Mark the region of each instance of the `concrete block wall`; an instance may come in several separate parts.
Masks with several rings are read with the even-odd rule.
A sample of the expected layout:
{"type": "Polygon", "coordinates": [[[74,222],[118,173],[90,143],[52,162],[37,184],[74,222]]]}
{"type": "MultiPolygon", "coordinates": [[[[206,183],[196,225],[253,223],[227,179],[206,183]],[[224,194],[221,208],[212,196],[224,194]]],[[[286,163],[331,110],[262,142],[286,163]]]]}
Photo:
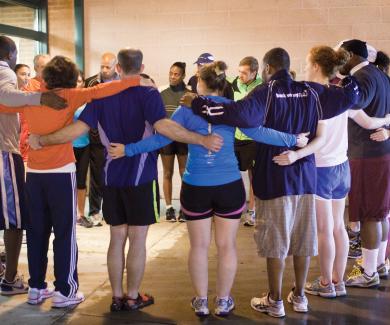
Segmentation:
{"type": "Polygon", "coordinates": [[[260,60],[267,50],[276,46],[282,46],[288,50],[292,59],[292,68],[298,72],[298,78],[302,78],[305,58],[308,51],[313,45],[324,44],[333,46],[341,40],[351,38],[360,38],[366,40],[374,46],[390,53],[390,0],[210,0],[130,0],[85,0],[86,58],[86,71],[90,76],[98,71],[100,54],[105,51],[117,52],[122,47],[129,46],[142,49],[147,72],[153,76],[159,85],[167,83],[168,70],[171,63],[178,60],[188,62],[187,76],[191,76],[195,68],[192,64],[200,53],[207,51],[228,63],[232,75],[236,74],[236,67],[242,56],[253,55],[260,60]]]}
{"type": "Polygon", "coordinates": [[[48,3],[49,35],[49,51],[52,56],[59,55],[63,55],[75,60],[75,48],[74,39],[75,35],[74,4],[74,0],[49,0],[48,3]]]}

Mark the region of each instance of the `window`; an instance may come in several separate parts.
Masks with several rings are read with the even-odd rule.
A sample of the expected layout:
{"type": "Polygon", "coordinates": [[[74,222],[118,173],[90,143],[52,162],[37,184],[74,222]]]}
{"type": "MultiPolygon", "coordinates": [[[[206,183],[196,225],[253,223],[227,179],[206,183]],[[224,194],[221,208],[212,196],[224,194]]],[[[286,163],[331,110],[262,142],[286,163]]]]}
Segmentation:
{"type": "Polygon", "coordinates": [[[23,63],[32,67],[33,59],[36,54],[47,53],[48,46],[47,23],[47,0],[43,1],[36,0],[24,1],[0,0],[0,33],[11,37],[16,43],[18,50],[18,63],[23,63]]]}

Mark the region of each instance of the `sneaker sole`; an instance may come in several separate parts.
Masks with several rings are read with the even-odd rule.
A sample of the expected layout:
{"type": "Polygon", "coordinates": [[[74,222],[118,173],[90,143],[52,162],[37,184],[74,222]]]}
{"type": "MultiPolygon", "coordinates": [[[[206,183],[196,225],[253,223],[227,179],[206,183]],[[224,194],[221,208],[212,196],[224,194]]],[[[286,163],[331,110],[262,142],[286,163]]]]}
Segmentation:
{"type": "Polygon", "coordinates": [[[347,292],[345,291],[339,292],[341,291],[337,292],[336,290],[336,297],[342,297],[347,296],[347,292]]]}
{"type": "Polygon", "coordinates": [[[28,294],[28,287],[26,290],[20,291],[0,291],[0,295],[5,296],[10,296],[24,294],[28,294]]]}
{"type": "Polygon", "coordinates": [[[43,296],[36,299],[28,299],[27,302],[28,304],[33,305],[37,305],[41,304],[47,299],[51,298],[54,295],[51,295],[47,296],[43,296]]]}
{"type": "Polygon", "coordinates": [[[373,285],[359,284],[347,284],[346,282],[345,286],[348,287],[366,288],[372,288],[374,289],[379,287],[380,283],[372,284],[373,285]]]}
{"type": "Polygon", "coordinates": [[[231,309],[229,311],[225,312],[219,312],[221,313],[214,312],[215,315],[221,317],[225,317],[229,316],[230,313],[235,309],[235,305],[233,305],[231,309]]]}
{"type": "Polygon", "coordinates": [[[278,314],[271,312],[267,310],[258,309],[258,308],[252,305],[252,302],[251,305],[252,309],[253,309],[258,312],[264,313],[272,317],[277,318],[281,318],[285,317],[285,313],[283,314],[278,314]]]}
{"type": "Polygon", "coordinates": [[[207,313],[203,312],[196,312],[194,307],[193,306],[191,301],[190,304],[191,307],[194,311],[196,316],[201,317],[206,317],[210,315],[210,314],[209,310],[207,313]]]}
{"type": "Polygon", "coordinates": [[[243,225],[247,227],[252,227],[255,225],[253,224],[252,224],[245,222],[243,225]]]}
{"type": "Polygon", "coordinates": [[[331,299],[336,297],[337,295],[337,293],[336,292],[332,293],[322,293],[317,291],[313,291],[306,289],[305,288],[305,293],[316,296],[319,296],[323,298],[331,299]]]}
{"type": "Polygon", "coordinates": [[[76,306],[81,303],[85,300],[85,298],[83,299],[76,300],[70,301],[68,301],[60,303],[52,303],[52,308],[64,308],[69,307],[76,306]]]}
{"type": "Polygon", "coordinates": [[[298,313],[306,313],[308,312],[308,308],[304,309],[302,309],[295,307],[294,302],[288,299],[287,298],[287,302],[291,304],[293,306],[293,310],[298,313]]]}

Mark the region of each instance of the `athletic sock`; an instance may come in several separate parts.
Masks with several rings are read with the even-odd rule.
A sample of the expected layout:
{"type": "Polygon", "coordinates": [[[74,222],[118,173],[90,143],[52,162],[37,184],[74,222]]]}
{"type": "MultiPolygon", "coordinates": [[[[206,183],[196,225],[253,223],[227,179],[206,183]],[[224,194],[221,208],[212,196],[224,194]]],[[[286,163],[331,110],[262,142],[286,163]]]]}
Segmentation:
{"type": "Polygon", "coordinates": [[[377,265],[378,253],[379,249],[368,249],[362,248],[362,256],[363,260],[362,262],[362,266],[364,269],[364,271],[367,275],[372,276],[377,270],[377,265]]]}
{"type": "Polygon", "coordinates": [[[379,246],[378,256],[377,261],[377,266],[378,266],[385,263],[386,256],[386,252],[387,246],[388,241],[387,240],[385,241],[381,241],[381,242],[379,246]]]}
{"type": "Polygon", "coordinates": [[[350,222],[349,224],[349,228],[350,227],[352,231],[356,232],[360,232],[360,222],[350,222]]]}
{"type": "Polygon", "coordinates": [[[172,205],[167,205],[166,208],[167,210],[173,207],[172,205]]]}
{"type": "Polygon", "coordinates": [[[222,297],[218,297],[217,295],[217,299],[228,300],[229,298],[229,296],[222,297]]]}

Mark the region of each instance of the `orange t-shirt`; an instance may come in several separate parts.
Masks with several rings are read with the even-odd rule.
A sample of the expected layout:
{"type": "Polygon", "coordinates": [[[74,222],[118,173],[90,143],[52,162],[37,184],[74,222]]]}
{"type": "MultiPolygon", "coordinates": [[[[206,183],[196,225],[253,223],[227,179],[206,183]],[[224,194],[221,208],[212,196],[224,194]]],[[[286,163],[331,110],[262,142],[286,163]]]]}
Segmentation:
{"type": "MultiPolygon", "coordinates": [[[[140,85],[140,77],[136,76],[121,80],[104,83],[88,88],[81,88],[63,89],[59,90],[58,95],[66,99],[68,104],[67,108],[60,110],[55,110],[46,106],[25,106],[17,108],[9,108],[0,104],[0,113],[9,113],[22,112],[28,125],[29,132],[33,134],[46,135],[54,132],[68,125],[72,124],[74,113],[80,106],[95,99],[98,99],[114,95],[128,88],[140,85]]],[[[27,166],[32,169],[42,170],[59,168],[75,161],[72,144],[70,143],[47,146],[39,150],[35,150],[29,149],[27,166]]],[[[46,90],[41,87],[41,91],[46,90]]]]}
{"type": "MultiPolygon", "coordinates": [[[[23,113],[20,113],[20,124],[21,128],[19,146],[20,152],[24,162],[27,162],[28,158],[28,154],[29,146],[27,140],[28,140],[29,132],[27,122],[25,118],[23,113]]],[[[41,90],[41,84],[42,80],[36,77],[31,79],[30,79],[28,84],[24,87],[21,89],[24,91],[36,92],[41,90]]]]}

